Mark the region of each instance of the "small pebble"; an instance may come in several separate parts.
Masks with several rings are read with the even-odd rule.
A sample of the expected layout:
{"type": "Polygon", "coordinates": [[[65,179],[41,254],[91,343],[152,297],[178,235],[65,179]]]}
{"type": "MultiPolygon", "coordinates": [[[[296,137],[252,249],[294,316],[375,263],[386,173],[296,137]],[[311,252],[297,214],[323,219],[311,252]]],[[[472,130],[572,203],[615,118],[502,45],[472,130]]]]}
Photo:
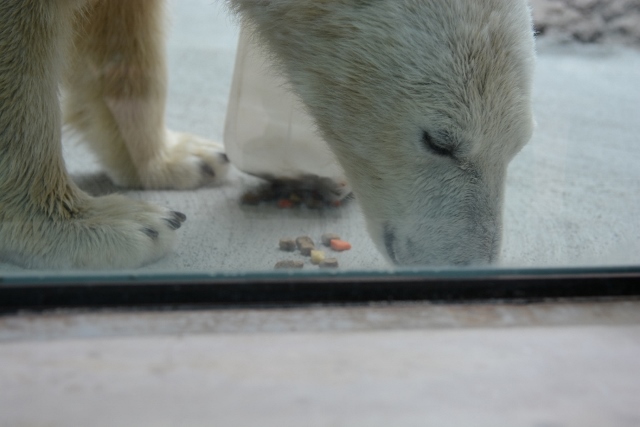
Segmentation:
{"type": "Polygon", "coordinates": [[[315,265],[318,265],[322,263],[325,259],[325,255],[324,251],[318,250],[312,250],[311,253],[311,263],[315,265]]]}
{"type": "Polygon", "coordinates": [[[296,242],[292,239],[288,238],[284,238],[279,240],[279,248],[284,251],[291,252],[295,250],[296,248],[296,242]]]}
{"type": "Polygon", "coordinates": [[[296,239],[296,244],[301,253],[306,256],[310,256],[311,255],[311,251],[315,249],[315,245],[310,237],[306,236],[301,236],[297,238],[296,239]]]}
{"type": "Polygon", "coordinates": [[[293,260],[284,260],[276,263],[275,268],[276,269],[301,269],[305,266],[303,261],[293,260]]]}
{"type": "Polygon", "coordinates": [[[340,239],[340,235],[333,233],[326,233],[321,236],[321,238],[322,244],[325,246],[330,247],[331,241],[332,240],[336,239],[340,239]]]}
{"type": "Polygon", "coordinates": [[[326,258],[326,259],[322,261],[319,265],[320,268],[336,268],[339,266],[338,261],[336,258],[326,258]]]}

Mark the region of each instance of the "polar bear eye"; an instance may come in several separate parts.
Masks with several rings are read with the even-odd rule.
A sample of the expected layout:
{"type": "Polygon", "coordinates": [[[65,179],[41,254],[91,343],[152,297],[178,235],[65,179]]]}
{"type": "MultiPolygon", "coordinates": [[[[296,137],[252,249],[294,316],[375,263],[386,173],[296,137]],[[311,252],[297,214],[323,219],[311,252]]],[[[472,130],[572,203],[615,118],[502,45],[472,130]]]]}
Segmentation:
{"type": "Polygon", "coordinates": [[[453,157],[454,153],[452,147],[443,146],[441,142],[436,140],[429,132],[423,131],[422,139],[425,146],[432,152],[437,155],[442,156],[453,157]]]}

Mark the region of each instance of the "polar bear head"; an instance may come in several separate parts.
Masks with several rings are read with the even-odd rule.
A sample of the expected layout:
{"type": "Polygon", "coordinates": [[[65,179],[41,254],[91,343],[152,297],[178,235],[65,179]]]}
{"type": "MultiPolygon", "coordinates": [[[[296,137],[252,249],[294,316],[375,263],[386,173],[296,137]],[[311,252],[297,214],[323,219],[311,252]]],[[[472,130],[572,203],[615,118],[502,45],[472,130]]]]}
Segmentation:
{"type": "Polygon", "coordinates": [[[531,97],[534,45],[530,12],[525,0],[230,0],[230,4],[257,32],[259,40],[263,41],[316,121],[320,131],[342,165],[362,207],[373,240],[392,262],[403,265],[460,265],[493,263],[500,249],[504,186],[508,163],[530,138],[533,128],[531,97]]]}

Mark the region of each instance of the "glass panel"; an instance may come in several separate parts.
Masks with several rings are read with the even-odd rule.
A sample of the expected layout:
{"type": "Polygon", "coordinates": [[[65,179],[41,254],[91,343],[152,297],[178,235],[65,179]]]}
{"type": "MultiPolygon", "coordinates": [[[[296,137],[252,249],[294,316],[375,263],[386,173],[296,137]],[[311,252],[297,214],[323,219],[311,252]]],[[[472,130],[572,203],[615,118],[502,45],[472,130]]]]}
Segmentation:
{"type": "MultiPolygon", "coordinates": [[[[277,32],[276,42],[296,46],[299,41],[336,43],[316,49],[323,61],[307,70],[303,61],[293,73],[311,88],[303,95],[313,118],[325,113],[320,131],[310,130],[311,118],[295,98],[288,105],[288,89],[269,81],[277,72],[272,69],[262,77],[250,69],[238,77],[240,28],[221,0],[170,0],[167,9],[171,23],[167,41],[168,91],[165,119],[168,128],[222,143],[252,138],[257,147],[235,147],[227,177],[195,189],[179,187],[196,187],[185,174],[170,179],[161,173],[142,183],[142,169],[160,167],[140,159],[138,174],[129,178],[121,164],[133,161],[135,149],[118,147],[119,141],[99,150],[86,141],[120,129],[121,139],[137,141],[166,137],[160,130],[155,136],[137,134],[152,119],[138,115],[141,108],[162,108],[162,95],[154,99],[152,79],[143,79],[138,88],[121,83],[145,71],[162,82],[161,61],[156,72],[123,63],[117,52],[110,51],[106,59],[94,55],[109,47],[109,37],[98,47],[75,40],[89,52],[88,66],[66,60],[73,77],[62,89],[61,100],[71,104],[72,125],[63,127],[63,151],[67,169],[78,187],[94,196],[118,193],[168,209],[150,225],[124,231],[142,233],[155,246],[173,232],[155,229],[177,227],[183,219],[170,211],[186,214],[174,248],[141,268],[106,269],[97,274],[126,280],[123,270],[159,278],[185,277],[191,274],[250,274],[253,278],[282,274],[273,267],[282,260],[302,261],[303,273],[348,276],[360,271],[384,276],[396,271],[391,259],[419,274],[478,266],[477,260],[493,262],[489,268],[512,272],[520,268],[638,266],[640,259],[640,146],[636,141],[640,130],[640,32],[640,9],[635,1],[532,1],[538,35],[532,98],[536,127],[527,146],[526,110],[528,79],[499,61],[515,57],[514,67],[526,66],[526,54],[501,55],[514,46],[499,39],[510,31],[520,37],[518,7],[498,7],[502,25],[489,12],[474,31],[462,25],[447,29],[427,13],[434,4],[465,12],[493,2],[405,1],[350,5],[355,20],[326,21],[329,35],[305,34],[326,18],[331,2],[299,1],[307,7],[308,20],[277,32]],[[335,258],[339,266],[321,269],[302,253],[279,250],[280,239],[310,236],[327,258],[335,258]],[[362,18],[374,14],[401,20],[370,33],[382,39],[361,51],[350,48],[373,21],[362,18]],[[301,182],[273,185],[238,168],[269,178],[286,178],[296,166],[327,179],[304,178],[301,182]],[[339,252],[319,243],[324,233],[335,233],[352,248],[339,252]],[[105,79],[103,93],[78,95],[78,88],[97,75],[105,79]],[[453,76],[458,86],[442,95],[435,75],[453,76]],[[445,67],[447,55],[461,55],[466,72],[445,67]],[[309,138],[309,156],[300,158],[293,141],[309,138]],[[335,154],[347,170],[345,187],[341,169],[322,163],[335,154]],[[331,114],[313,102],[318,93],[330,98],[331,114]],[[439,28],[442,33],[429,39],[411,31],[439,28]],[[515,154],[506,173],[506,191],[501,196],[501,170],[515,154]],[[468,51],[447,43],[466,36],[468,51]],[[176,185],[177,189],[133,189],[118,185],[164,187],[176,185]],[[425,57],[437,64],[432,70],[419,67],[425,57]],[[334,138],[332,153],[323,145],[321,137],[334,138]],[[235,101],[239,124],[228,117],[235,101]],[[479,52],[493,52],[493,58],[472,56],[479,52]],[[93,121],[110,114],[102,128],[93,121]],[[504,197],[504,216],[500,221],[500,198],[504,197]],[[295,166],[279,164],[289,155],[295,166]],[[353,185],[356,196],[342,197],[353,185]],[[128,92],[140,89],[140,95],[127,98],[128,92]],[[120,149],[121,158],[104,152],[120,149]],[[329,69],[328,82],[317,81],[329,69]],[[449,179],[463,182],[449,189],[449,179]],[[282,135],[282,144],[267,138],[282,135]],[[467,28],[479,34],[461,36],[467,28]],[[347,90],[335,91],[336,80],[347,90]],[[338,143],[358,145],[344,150],[338,143]],[[282,150],[262,152],[271,145],[282,150]],[[483,90],[497,94],[487,98],[483,90]]],[[[52,220],[24,211],[41,219],[11,229],[16,190],[35,198],[55,189],[54,181],[25,185],[32,175],[13,173],[34,163],[49,165],[48,150],[19,154],[7,123],[0,121],[7,131],[0,129],[0,187],[4,192],[0,276],[51,278],[78,273],[56,247],[42,244],[52,220]],[[32,258],[18,255],[20,249],[54,261],[39,268],[24,267],[32,258]],[[21,234],[25,227],[36,227],[28,242],[21,234]]],[[[11,32],[19,30],[6,14],[0,14],[2,112],[8,118],[12,96],[27,96],[25,91],[2,89],[2,84],[33,85],[32,90],[52,90],[36,71],[18,76],[7,70],[11,32]]],[[[163,160],[173,156],[188,170],[210,178],[213,172],[223,176],[225,161],[213,148],[191,148],[191,157],[167,150],[152,154],[163,160]]],[[[108,3],[121,6],[113,24],[120,32],[136,25],[124,14],[131,4],[124,0],[108,3]]],[[[89,260],[111,237],[102,236],[87,244],[75,259],[89,260]]],[[[108,255],[116,259],[154,250],[125,247],[108,255]]],[[[57,122],[54,113],[45,120],[25,115],[34,129],[57,122]]],[[[74,220],[87,214],[82,203],[62,215],[74,220]]],[[[62,39],[67,30],[46,22],[54,31],[62,39]]],[[[22,57],[48,58],[40,51],[22,57]]],[[[477,18],[458,16],[461,21],[477,23],[477,18]]],[[[60,233],[59,242],[72,238],[68,232],[60,233]]],[[[18,7],[18,0],[10,0],[4,8],[18,7]]],[[[105,254],[95,265],[109,265],[105,254]]],[[[94,24],[82,31],[101,32],[94,24]]],[[[54,111],[55,107],[43,102],[40,107],[54,111]]],[[[110,210],[123,209],[124,199],[110,210]]]]}

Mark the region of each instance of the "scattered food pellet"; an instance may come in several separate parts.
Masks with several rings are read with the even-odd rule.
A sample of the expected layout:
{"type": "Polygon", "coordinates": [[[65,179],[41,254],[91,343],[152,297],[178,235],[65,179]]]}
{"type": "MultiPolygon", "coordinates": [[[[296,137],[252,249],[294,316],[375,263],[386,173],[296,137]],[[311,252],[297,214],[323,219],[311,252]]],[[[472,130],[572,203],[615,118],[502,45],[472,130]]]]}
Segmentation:
{"type": "Polygon", "coordinates": [[[314,243],[311,237],[307,236],[298,236],[295,241],[299,248],[300,247],[300,245],[307,243],[306,244],[314,245],[314,243]]]}
{"type": "Polygon", "coordinates": [[[277,203],[278,208],[283,209],[290,209],[294,207],[294,202],[288,199],[279,199],[277,203]]]}
{"type": "Polygon", "coordinates": [[[323,207],[324,205],[323,201],[322,200],[312,199],[306,199],[305,202],[306,207],[310,209],[319,209],[323,207]]]}
{"type": "Polygon", "coordinates": [[[268,181],[252,188],[245,193],[241,198],[242,204],[256,206],[264,203],[278,206],[280,208],[298,208],[305,205],[308,209],[321,209],[325,207],[330,207],[337,208],[345,203],[341,200],[334,199],[345,190],[345,183],[337,183],[331,179],[309,176],[298,179],[287,179],[289,178],[276,179],[269,177],[268,181]]]}
{"type": "Polygon", "coordinates": [[[334,239],[340,240],[340,236],[334,233],[326,233],[321,236],[321,238],[322,244],[325,246],[330,247],[331,241],[332,240],[336,240],[334,239]]]}
{"type": "Polygon", "coordinates": [[[284,251],[293,252],[296,248],[296,242],[292,239],[288,238],[284,238],[279,240],[279,248],[284,251]]]}
{"type": "Polygon", "coordinates": [[[322,261],[319,265],[320,268],[337,268],[338,266],[338,260],[335,258],[326,258],[326,259],[322,261]]]}
{"type": "Polygon", "coordinates": [[[256,193],[252,192],[246,192],[242,197],[242,203],[248,205],[258,205],[261,201],[262,199],[260,195],[256,193]]]}
{"type": "Polygon", "coordinates": [[[306,236],[301,236],[297,238],[296,239],[296,244],[298,248],[303,255],[310,256],[311,252],[311,251],[315,249],[315,245],[313,241],[310,237],[306,236]]]}
{"type": "Polygon", "coordinates": [[[303,261],[295,260],[284,260],[276,263],[275,268],[276,269],[300,269],[304,267],[304,263],[303,261]]]}
{"type": "Polygon", "coordinates": [[[315,265],[318,265],[322,263],[325,259],[325,254],[323,251],[319,250],[312,250],[311,253],[311,263],[315,265]]]}
{"type": "Polygon", "coordinates": [[[331,239],[330,244],[331,248],[336,251],[345,251],[351,249],[351,245],[349,242],[338,239],[331,239]]]}

